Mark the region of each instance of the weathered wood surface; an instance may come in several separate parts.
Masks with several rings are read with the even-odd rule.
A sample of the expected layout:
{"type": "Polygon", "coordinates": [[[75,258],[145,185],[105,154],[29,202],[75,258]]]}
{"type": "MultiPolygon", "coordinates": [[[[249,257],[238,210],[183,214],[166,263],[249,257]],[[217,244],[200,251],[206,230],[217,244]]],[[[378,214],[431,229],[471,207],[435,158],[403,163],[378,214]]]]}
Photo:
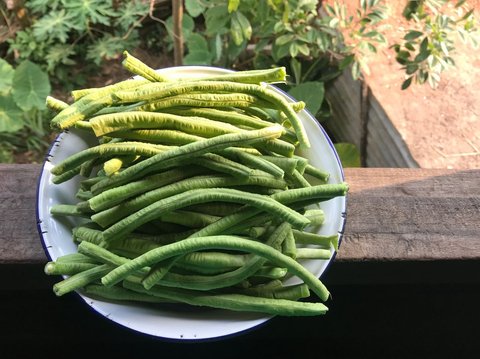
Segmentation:
{"type": "MultiPolygon", "coordinates": [[[[403,169],[382,169],[363,168],[346,170],[346,181],[351,185],[347,203],[347,222],[344,236],[336,261],[341,262],[415,261],[436,260],[473,260],[480,259],[480,170],[461,171],[449,170],[403,169]]],[[[36,226],[35,204],[37,181],[40,171],[41,165],[0,165],[0,263],[13,265],[19,263],[39,264],[46,262],[46,256],[42,247],[36,226]]]]}

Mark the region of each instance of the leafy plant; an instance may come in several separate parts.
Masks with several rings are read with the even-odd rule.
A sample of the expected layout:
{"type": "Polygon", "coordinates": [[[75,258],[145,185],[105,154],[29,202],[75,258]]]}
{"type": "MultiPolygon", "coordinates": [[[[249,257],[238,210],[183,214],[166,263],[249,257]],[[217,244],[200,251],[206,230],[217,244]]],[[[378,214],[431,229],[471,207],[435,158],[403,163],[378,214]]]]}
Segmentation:
{"type": "Polygon", "coordinates": [[[45,150],[48,144],[46,138],[49,133],[45,100],[51,91],[51,87],[48,76],[39,66],[27,60],[23,61],[15,70],[6,60],[0,59],[0,161],[5,162],[13,162],[13,153],[30,151],[40,154],[45,150]]]}
{"type": "Polygon", "coordinates": [[[8,40],[8,53],[13,55],[17,61],[29,60],[38,64],[51,75],[65,84],[77,80],[77,76],[71,76],[74,67],[79,64],[81,59],[87,59],[99,66],[103,60],[115,59],[121,56],[122,50],[134,48],[140,43],[138,29],[149,12],[149,1],[116,1],[112,3],[96,0],[33,0],[24,3],[27,20],[31,25],[17,32],[15,36],[8,40]]]}
{"type": "Polygon", "coordinates": [[[431,87],[436,88],[441,78],[441,73],[455,64],[452,54],[455,50],[455,39],[457,34],[463,42],[470,41],[473,46],[477,48],[477,42],[475,37],[478,33],[475,24],[474,9],[467,9],[465,0],[455,1],[455,5],[451,6],[453,2],[448,0],[427,0],[423,1],[409,1],[403,15],[415,26],[408,30],[403,39],[402,43],[392,45],[396,52],[396,60],[404,66],[407,76],[402,85],[403,90],[407,88],[414,82],[422,84],[428,81],[431,87]]]}

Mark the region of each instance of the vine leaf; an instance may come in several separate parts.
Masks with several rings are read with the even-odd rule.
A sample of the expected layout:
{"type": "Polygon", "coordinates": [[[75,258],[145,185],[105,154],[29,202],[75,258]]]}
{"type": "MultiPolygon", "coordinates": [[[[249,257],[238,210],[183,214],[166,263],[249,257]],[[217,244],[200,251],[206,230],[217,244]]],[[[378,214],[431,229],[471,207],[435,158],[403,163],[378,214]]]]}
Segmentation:
{"type": "Polygon", "coordinates": [[[42,71],[39,66],[27,60],[19,65],[15,71],[13,79],[12,95],[15,102],[22,110],[27,111],[33,109],[46,109],[45,101],[51,90],[50,82],[46,73],[42,71]]]}

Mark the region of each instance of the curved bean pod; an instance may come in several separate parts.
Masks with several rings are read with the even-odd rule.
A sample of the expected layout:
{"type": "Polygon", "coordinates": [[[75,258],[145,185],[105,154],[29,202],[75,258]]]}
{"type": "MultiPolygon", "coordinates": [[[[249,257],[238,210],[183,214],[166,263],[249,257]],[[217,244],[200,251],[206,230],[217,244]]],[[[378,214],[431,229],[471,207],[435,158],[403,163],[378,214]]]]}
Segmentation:
{"type": "Polygon", "coordinates": [[[235,111],[229,111],[211,108],[200,108],[189,107],[185,108],[177,109],[173,108],[166,111],[173,114],[188,116],[196,116],[210,119],[212,120],[225,122],[237,126],[247,126],[253,128],[259,128],[268,127],[272,125],[272,123],[267,121],[262,120],[258,118],[235,111]]]}
{"type": "Polygon", "coordinates": [[[79,166],[83,163],[89,160],[104,156],[115,155],[132,155],[132,154],[151,157],[157,154],[171,149],[171,146],[156,145],[139,142],[124,142],[120,143],[108,143],[88,148],[72,155],[51,169],[51,173],[58,176],[79,166]]]}
{"type": "Polygon", "coordinates": [[[304,281],[315,294],[324,302],[328,299],[330,294],[328,290],[317,277],[300,264],[291,258],[282,254],[275,249],[265,244],[234,236],[212,236],[208,237],[188,238],[180,242],[167,245],[150,251],[114,269],[101,279],[103,285],[111,286],[126,278],[136,271],[175,256],[181,255],[198,250],[217,249],[233,250],[249,252],[265,258],[276,265],[287,268],[289,272],[297,276],[304,281]]]}
{"type": "MultiPolygon", "coordinates": [[[[288,204],[305,201],[317,202],[321,200],[325,200],[340,196],[344,196],[348,190],[348,186],[345,182],[340,184],[328,184],[296,189],[291,189],[270,195],[272,196],[270,197],[283,204],[288,204]]],[[[261,210],[247,206],[245,206],[236,212],[224,217],[208,226],[207,226],[192,234],[191,237],[197,237],[215,235],[221,233],[234,226],[260,213],[261,210]]]]}
{"type": "Polygon", "coordinates": [[[240,178],[221,176],[197,176],[185,179],[153,189],[127,201],[119,204],[115,207],[107,208],[105,203],[98,202],[103,194],[95,197],[89,200],[90,207],[94,210],[98,212],[92,216],[92,220],[104,227],[112,224],[124,217],[133,213],[157,201],[180,193],[189,190],[203,188],[213,188],[217,187],[250,184],[262,185],[275,188],[285,189],[285,182],[280,180],[276,180],[268,176],[254,174],[245,178],[240,178]]]}
{"type": "MultiPolygon", "coordinates": [[[[185,275],[170,273],[157,275],[156,271],[152,270],[142,281],[143,286],[148,290],[158,283],[165,286],[172,287],[179,287],[188,289],[207,290],[222,288],[231,286],[240,282],[254,274],[264,265],[267,260],[265,258],[253,255],[245,262],[244,265],[232,271],[211,276],[197,275],[185,275]]],[[[291,227],[288,223],[284,223],[277,227],[267,239],[265,244],[274,248],[281,245],[291,227]]]]}
{"type": "Polygon", "coordinates": [[[120,131],[135,129],[165,129],[176,130],[204,137],[211,137],[223,134],[243,131],[232,125],[199,117],[191,117],[181,116],[165,113],[155,113],[136,111],[132,112],[125,112],[98,116],[91,119],[90,122],[95,135],[98,137],[120,131]]]}
{"type": "Polygon", "coordinates": [[[162,187],[189,177],[202,172],[198,167],[192,167],[185,168],[177,168],[147,177],[143,179],[110,189],[104,191],[98,194],[98,191],[94,184],[91,189],[94,194],[97,193],[95,196],[88,200],[90,208],[97,212],[104,209],[111,207],[118,204],[127,199],[156,188],[162,187]]]}
{"type": "Polygon", "coordinates": [[[310,144],[309,140],[302,123],[291,105],[283,96],[271,89],[264,86],[249,84],[234,83],[225,81],[199,81],[195,82],[182,82],[170,87],[160,87],[154,85],[143,85],[139,90],[125,91],[119,91],[114,94],[121,101],[132,102],[144,100],[160,99],[172,96],[197,92],[215,93],[220,92],[226,92],[241,93],[256,96],[263,100],[271,103],[284,112],[295,131],[298,139],[301,146],[308,148],[310,144]]]}
{"type": "Polygon", "coordinates": [[[214,94],[210,93],[206,94],[202,93],[190,93],[171,96],[170,96],[156,100],[149,101],[144,104],[137,107],[136,111],[145,111],[152,112],[172,108],[187,106],[193,107],[220,108],[232,107],[245,108],[252,106],[272,107],[273,105],[256,96],[241,93],[235,94],[214,94]]]}
{"type": "Polygon", "coordinates": [[[153,82],[164,82],[169,81],[169,79],[157,72],[135,57],[131,55],[128,51],[123,51],[124,59],[122,62],[122,66],[129,71],[146,79],[153,82]]]}
{"type": "Polygon", "coordinates": [[[84,96],[82,98],[60,112],[52,119],[50,124],[53,129],[65,129],[73,125],[77,122],[85,119],[105,107],[113,104],[113,100],[111,94],[113,91],[135,87],[146,83],[146,80],[129,80],[99,89],[84,96]]]}
{"type": "Polygon", "coordinates": [[[260,209],[271,213],[287,222],[291,223],[294,228],[304,228],[310,221],[298,213],[268,197],[231,189],[217,188],[214,189],[196,189],[183,192],[156,202],[128,216],[110,227],[103,232],[104,239],[108,241],[121,238],[143,224],[159,217],[165,213],[194,204],[215,201],[220,201],[249,204],[260,209]]]}
{"type": "Polygon", "coordinates": [[[159,154],[131,166],[115,176],[105,181],[104,188],[117,186],[142,177],[150,173],[175,165],[184,160],[189,161],[206,153],[229,147],[251,145],[271,139],[280,137],[283,131],[282,127],[278,126],[272,126],[263,129],[231,134],[227,134],[187,144],[159,154]]]}
{"type": "Polygon", "coordinates": [[[125,288],[146,294],[148,293],[157,297],[165,299],[174,300],[191,305],[198,306],[203,306],[236,311],[248,311],[265,313],[273,315],[292,316],[304,316],[323,315],[329,310],[323,303],[302,302],[283,299],[275,299],[251,296],[240,294],[221,294],[209,295],[205,294],[201,295],[194,291],[170,288],[154,287],[147,291],[142,285],[126,280],[123,284],[125,288]]]}

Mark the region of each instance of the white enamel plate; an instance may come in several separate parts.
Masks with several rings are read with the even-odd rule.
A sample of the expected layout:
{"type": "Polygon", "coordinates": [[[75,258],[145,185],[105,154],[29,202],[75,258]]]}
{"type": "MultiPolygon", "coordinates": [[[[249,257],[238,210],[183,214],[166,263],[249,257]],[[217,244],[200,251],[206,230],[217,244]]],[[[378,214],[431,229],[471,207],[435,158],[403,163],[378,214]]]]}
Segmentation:
{"type": "MultiPolygon", "coordinates": [[[[237,312],[205,308],[187,308],[183,306],[168,306],[119,302],[110,302],[93,299],[79,294],[94,310],[121,325],[140,332],[158,337],[182,340],[197,340],[227,336],[253,328],[269,320],[271,316],[255,313],[237,312]]],[[[78,224],[69,218],[55,218],[49,214],[51,207],[57,204],[74,204],[78,202],[75,196],[80,178],[76,177],[59,185],[52,184],[51,168],[69,156],[96,143],[96,138],[87,136],[84,132],[71,130],[60,134],[51,147],[41,173],[38,185],[37,206],[38,228],[43,245],[50,260],[56,260],[59,256],[76,252],[76,245],[72,242],[71,228],[78,224]]],[[[311,142],[312,147],[301,155],[310,160],[311,164],[330,173],[329,183],[339,183],[344,181],[342,167],[332,143],[325,132],[312,115],[303,109],[299,114],[311,142]]],[[[323,234],[342,233],[345,221],[346,197],[338,197],[322,203],[320,207],[325,211],[326,220],[317,233],[323,234]]],[[[227,72],[229,70],[207,67],[187,66],[158,70],[163,74],[176,78],[191,78],[227,72]]],[[[334,257],[330,260],[314,261],[304,261],[305,267],[320,277],[334,257]]],[[[279,90],[289,101],[295,101],[279,90]]],[[[298,279],[290,278],[288,283],[293,283],[298,279]]]]}

